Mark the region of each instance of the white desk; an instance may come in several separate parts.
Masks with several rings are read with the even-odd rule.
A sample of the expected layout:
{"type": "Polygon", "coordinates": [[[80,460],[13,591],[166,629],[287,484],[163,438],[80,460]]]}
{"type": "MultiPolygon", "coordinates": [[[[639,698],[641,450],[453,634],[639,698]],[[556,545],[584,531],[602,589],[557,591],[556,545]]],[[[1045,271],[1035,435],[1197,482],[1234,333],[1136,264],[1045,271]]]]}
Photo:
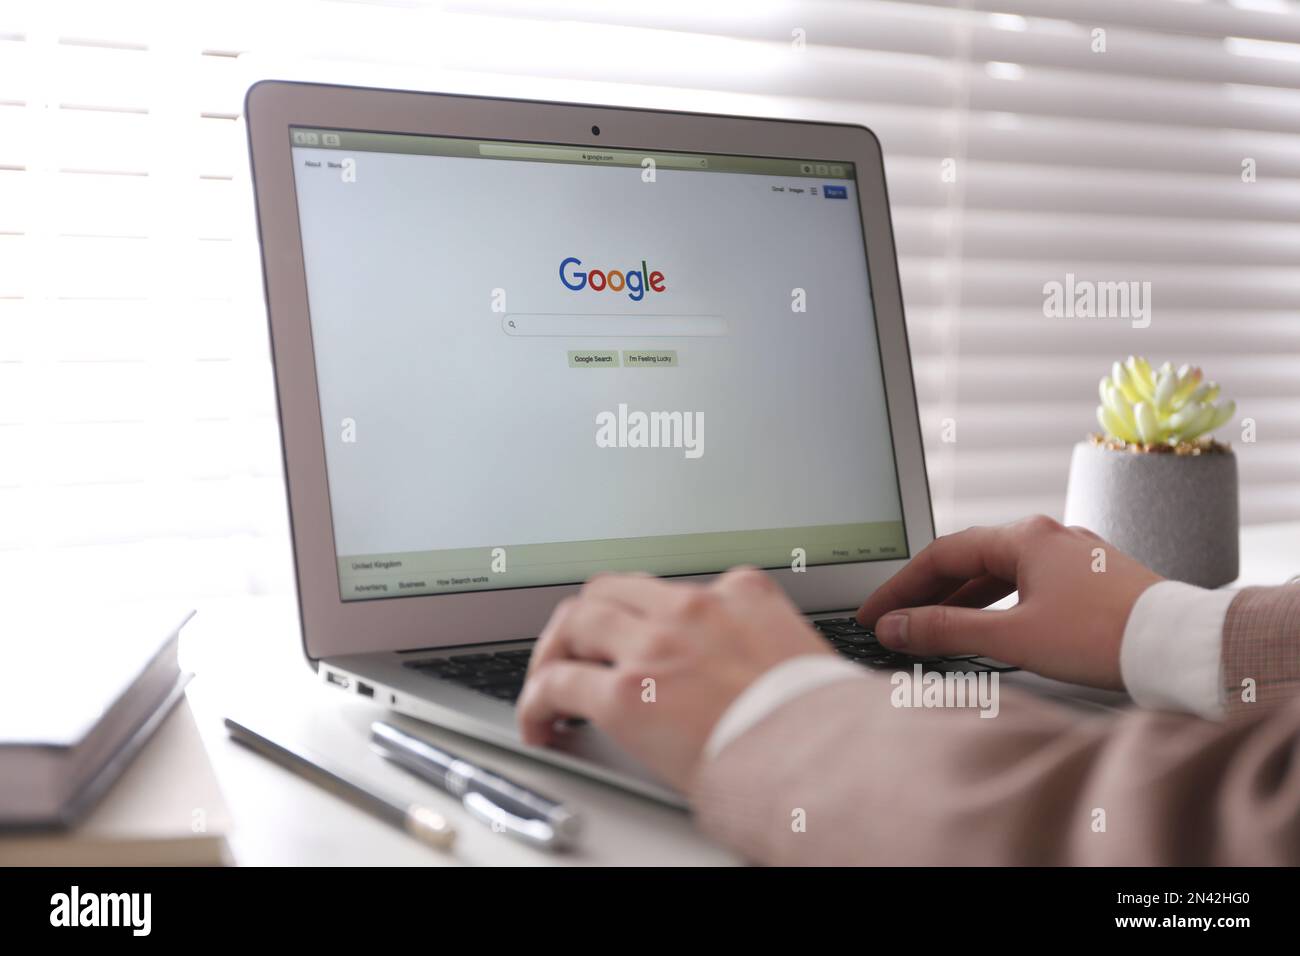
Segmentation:
{"type": "Polygon", "coordinates": [[[204,602],[183,633],[182,662],[196,674],[187,693],[234,824],[228,839],[235,861],[244,865],[728,865],[740,861],[696,835],[688,815],[597,782],[398,715],[319,682],[301,654],[294,602],[286,597],[204,602]],[[492,830],[466,813],[456,801],[369,751],[369,723],[380,716],[416,728],[432,740],[565,802],[584,816],[584,831],[576,852],[546,854],[492,830]],[[287,729],[297,740],[395,794],[423,801],[452,821],[460,832],[453,852],[438,853],[229,739],[221,722],[225,716],[246,717],[254,729],[287,729]]]}
{"type": "MultiPolygon", "coordinates": [[[[469,816],[451,799],[370,753],[366,742],[369,721],[389,712],[320,683],[301,655],[294,602],[288,597],[205,602],[184,633],[183,662],[197,674],[188,694],[234,821],[230,842],[236,862],[248,865],[436,865],[440,864],[549,865],[718,865],[738,862],[733,856],[698,837],[687,814],[452,733],[420,725],[431,738],[573,805],[585,817],[586,829],[578,851],[561,855],[545,854],[494,832],[469,816]],[[435,852],[228,739],[221,723],[223,716],[258,715],[295,733],[305,743],[393,791],[426,801],[453,821],[461,832],[452,853],[435,852]]],[[[1252,527],[1243,532],[1241,585],[1279,583],[1300,572],[1300,523],[1252,527]]]]}

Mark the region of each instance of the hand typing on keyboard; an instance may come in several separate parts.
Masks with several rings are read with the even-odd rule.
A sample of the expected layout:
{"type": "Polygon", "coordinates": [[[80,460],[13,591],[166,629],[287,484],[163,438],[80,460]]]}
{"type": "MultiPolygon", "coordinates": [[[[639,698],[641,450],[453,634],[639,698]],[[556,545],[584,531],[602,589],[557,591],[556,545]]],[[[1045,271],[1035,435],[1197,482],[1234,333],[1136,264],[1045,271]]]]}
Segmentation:
{"type": "Polygon", "coordinates": [[[593,721],[672,784],[685,787],[711,730],[728,705],[761,674],[790,657],[833,653],[771,578],[759,570],[745,568],[729,571],[707,587],[641,575],[603,575],[592,579],[579,594],[558,606],[536,646],[519,706],[519,720],[525,741],[545,745],[561,730],[555,727],[557,719],[579,717],[593,721]],[[648,687],[654,688],[654,703],[645,700],[648,687]]]}
{"type": "Polygon", "coordinates": [[[823,641],[768,575],[753,569],[732,570],[707,587],[640,575],[600,575],[556,609],[533,653],[518,710],[524,740],[538,745],[552,741],[560,718],[585,717],[604,729],[625,748],[680,788],[689,783],[713,726],[742,691],[773,666],[799,655],[839,653],[869,666],[905,667],[902,652],[938,669],[957,669],[958,659],[979,654],[1055,677],[1106,687],[1120,687],[1119,648],[1128,614],[1140,594],[1160,577],[1090,534],[1039,516],[999,528],[975,528],[936,540],[864,603],[856,618],[817,622],[823,641]],[[1009,610],[979,610],[1019,589],[1021,603],[1009,610]],[[1106,551],[1105,571],[1096,571],[1098,548],[1106,551]],[[648,680],[653,681],[654,703],[645,698],[648,680]]]}
{"type": "Polygon", "coordinates": [[[937,539],[868,599],[857,613],[858,622],[873,627],[882,645],[912,655],[981,654],[1055,678],[1105,688],[1122,688],[1119,651],[1129,613],[1141,593],[1162,578],[1087,530],[1065,527],[1048,517],[1037,516],[1004,526],[973,528],[937,539]],[[980,610],[1018,590],[1019,602],[1009,610],[980,610]]]}

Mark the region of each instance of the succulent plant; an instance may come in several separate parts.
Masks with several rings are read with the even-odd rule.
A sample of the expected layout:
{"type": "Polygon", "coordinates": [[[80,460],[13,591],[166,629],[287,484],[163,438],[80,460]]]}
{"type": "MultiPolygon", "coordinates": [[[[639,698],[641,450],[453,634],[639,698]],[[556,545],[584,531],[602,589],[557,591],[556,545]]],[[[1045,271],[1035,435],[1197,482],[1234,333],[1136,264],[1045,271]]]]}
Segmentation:
{"type": "Polygon", "coordinates": [[[1114,362],[1110,376],[1101,379],[1099,386],[1101,404],[1097,409],[1097,420],[1110,438],[1132,445],[1153,446],[1177,446],[1195,441],[1227,422],[1235,412],[1235,403],[1230,401],[1214,404],[1220,389],[1214,382],[1203,382],[1202,369],[1185,365],[1176,370],[1167,362],[1154,372],[1145,358],[1130,356],[1123,362],[1114,362]]]}

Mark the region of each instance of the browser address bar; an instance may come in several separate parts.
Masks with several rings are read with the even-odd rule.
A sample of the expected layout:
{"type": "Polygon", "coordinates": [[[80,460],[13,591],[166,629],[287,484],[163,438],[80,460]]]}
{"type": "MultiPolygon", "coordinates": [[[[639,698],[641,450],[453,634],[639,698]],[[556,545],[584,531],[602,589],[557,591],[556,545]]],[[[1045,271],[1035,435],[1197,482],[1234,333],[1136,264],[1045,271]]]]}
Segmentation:
{"type": "Polygon", "coordinates": [[[513,336],[595,337],[684,337],[721,336],[727,334],[726,320],[716,315],[641,315],[611,314],[516,314],[506,315],[502,321],[503,332],[513,336]]]}
{"type": "Polygon", "coordinates": [[[481,144],[478,149],[481,156],[494,158],[511,159],[544,160],[577,163],[590,163],[602,165],[642,166],[647,158],[654,160],[656,165],[662,168],[708,169],[708,158],[703,156],[669,155],[622,150],[555,147],[524,144],[481,144]]]}

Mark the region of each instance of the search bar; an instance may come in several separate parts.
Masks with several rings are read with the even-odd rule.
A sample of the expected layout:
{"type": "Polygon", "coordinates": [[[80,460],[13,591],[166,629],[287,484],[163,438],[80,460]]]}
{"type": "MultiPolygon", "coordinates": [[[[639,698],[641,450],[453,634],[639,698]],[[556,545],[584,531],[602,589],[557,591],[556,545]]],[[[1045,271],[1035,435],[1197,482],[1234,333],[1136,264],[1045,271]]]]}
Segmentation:
{"type": "Polygon", "coordinates": [[[702,337],[721,336],[727,333],[726,321],[719,315],[701,315],[550,314],[509,314],[502,319],[502,328],[506,334],[516,336],[587,337],[702,337]]]}
{"type": "Polygon", "coordinates": [[[503,329],[508,335],[523,336],[580,337],[708,337],[721,336],[727,333],[726,321],[721,317],[714,315],[638,315],[616,314],[509,314],[503,320],[503,329]]]}

